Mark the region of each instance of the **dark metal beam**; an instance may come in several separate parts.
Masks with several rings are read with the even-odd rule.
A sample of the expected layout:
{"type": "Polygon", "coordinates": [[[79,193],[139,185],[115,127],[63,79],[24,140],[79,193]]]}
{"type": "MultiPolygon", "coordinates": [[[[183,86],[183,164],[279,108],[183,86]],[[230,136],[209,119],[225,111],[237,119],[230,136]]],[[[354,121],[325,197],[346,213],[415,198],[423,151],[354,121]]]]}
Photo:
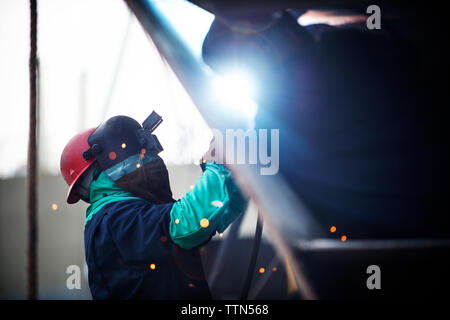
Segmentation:
{"type": "Polygon", "coordinates": [[[419,1],[414,1],[400,0],[396,1],[380,0],[375,2],[370,0],[271,0],[267,1],[255,0],[229,0],[225,1],[221,0],[187,0],[206,10],[216,15],[226,18],[253,15],[264,14],[287,9],[299,10],[316,9],[349,9],[365,13],[366,8],[370,5],[375,4],[383,8],[396,9],[404,11],[410,9],[415,8],[419,5],[419,1]]]}
{"type": "Polygon", "coordinates": [[[349,240],[343,242],[339,240],[331,239],[315,239],[313,240],[299,240],[295,246],[299,250],[303,252],[327,252],[354,251],[393,250],[405,250],[409,249],[412,250],[434,248],[444,248],[446,247],[450,249],[450,239],[371,239],[349,240]]]}

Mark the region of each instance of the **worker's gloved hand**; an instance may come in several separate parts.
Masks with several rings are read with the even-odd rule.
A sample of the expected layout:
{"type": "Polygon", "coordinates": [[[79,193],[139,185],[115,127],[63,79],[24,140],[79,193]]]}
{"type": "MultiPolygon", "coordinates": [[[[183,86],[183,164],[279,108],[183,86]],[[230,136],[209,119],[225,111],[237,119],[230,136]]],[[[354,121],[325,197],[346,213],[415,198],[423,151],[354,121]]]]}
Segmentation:
{"type": "Polygon", "coordinates": [[[203,172],[204,172],[206,167],[205,164],[208,163],[214,163],[223,164],[225,163],[224,159],[225,159],[224,155],[226,150],[224,144],[220,143],[216,143],[215,137],[212,138],[209,148],[203,156],[200,161],[200,166],[203,172]],[[219,148],[223,149],[221,150],[217,149],[219,148]]]}
{"type": "Polygon", "coordinates": [[[213,234],[217,231],[222,232],[236,219],[244,212],[248,202],[239,192],[231,178],[231,174],[223,165],[211,163],[206,163],[204,174],[199,179],[192,189],[187,192],[182,198],[173,205],[171,212],[170,235],[172,239],[176,244],[185,249],[190,249],[204,243],[213,234]]]}

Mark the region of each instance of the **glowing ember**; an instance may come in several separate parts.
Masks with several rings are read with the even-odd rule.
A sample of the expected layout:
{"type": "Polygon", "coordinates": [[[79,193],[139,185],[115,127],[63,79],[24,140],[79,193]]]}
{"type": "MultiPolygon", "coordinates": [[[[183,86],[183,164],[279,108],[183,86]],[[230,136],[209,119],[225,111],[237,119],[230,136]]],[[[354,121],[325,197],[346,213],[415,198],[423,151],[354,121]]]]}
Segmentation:
{"type": "Polygon", "coordinates": [[[123,148],[121,149],[125,149],[126,147],[126,143],[122,143],[121,147],[123,148]]]}
{"type": "Polygon", "coordinates": [[[109,159],[111,160],[115,160],[117,156],[115,152],[110,152],[109,155],[109,159]]]}
{"type": "Polygon", "coordinates": [[[330,232],[333,233],[336,231],[336,227],[334,226],[333,225],[330,229],[330,232]]]}
{"type": "Polygon", "coordinates": [[[209,225],[209,220],[205,218],[203,218],[202,220],[201,218],[200,225],[202,228],[207,228],[209,225]]]}
{"type": "Polygon", "coordinates": [[[261,267],[259,270],[259,273],[262,274],[265,272],[265,268],[261,267]]]}
{"type": "Polygon", "coordinates": [[[347,236],[346,235],[342,235],[341,237],[341,241],[344,242],[347,240],[347,236]]]}
{"type": "Polygon", "coordinates": [[[150,264],[150,269],[155,270],[156,266],[155,264],[150,264]]]}
{"type": "Polygon", "coordinates": [[[55,211],[58,209],[58,205],[55,203],[54,202],[51,206],[52,210],[55,211]]]}

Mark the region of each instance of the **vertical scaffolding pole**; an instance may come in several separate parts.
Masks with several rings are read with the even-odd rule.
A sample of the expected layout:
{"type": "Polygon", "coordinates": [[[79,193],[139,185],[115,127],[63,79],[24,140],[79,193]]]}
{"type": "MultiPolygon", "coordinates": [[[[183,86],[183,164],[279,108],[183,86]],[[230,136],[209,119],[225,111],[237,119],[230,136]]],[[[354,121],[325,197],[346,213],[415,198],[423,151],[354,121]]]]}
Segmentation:
{"type": "Polygon", "coordinates": [[[37,273],[37,0],[30,0],[30,46],[29,67],[30,87],[29,132],[28,153],[27,176],[27,217],[28,227],[27,260],[27,285],[26,289],[27,299],[34,300],[38,298],[37,273]]]}

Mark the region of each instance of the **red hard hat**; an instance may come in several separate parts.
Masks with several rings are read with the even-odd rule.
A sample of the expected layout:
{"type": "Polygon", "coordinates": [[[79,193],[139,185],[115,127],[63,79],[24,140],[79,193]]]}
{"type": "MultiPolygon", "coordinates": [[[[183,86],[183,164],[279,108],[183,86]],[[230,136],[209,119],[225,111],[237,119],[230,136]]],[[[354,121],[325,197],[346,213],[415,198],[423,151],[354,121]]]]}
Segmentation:
{"type": "Polygon", "coordinates": [[[74,191],[74,186],[80,177],[92,163],[96,160],[94,157],[88,160],[83,157],[83,152],[89,149],[88,138],[96,128],[92,128],[90,129],[78,134],[69,141],[63,150],[60,161],[60,170],[64,179],[69,186],[69,189],[66,200],[70,204],[78,202],[79,198],[74,191]]]}

